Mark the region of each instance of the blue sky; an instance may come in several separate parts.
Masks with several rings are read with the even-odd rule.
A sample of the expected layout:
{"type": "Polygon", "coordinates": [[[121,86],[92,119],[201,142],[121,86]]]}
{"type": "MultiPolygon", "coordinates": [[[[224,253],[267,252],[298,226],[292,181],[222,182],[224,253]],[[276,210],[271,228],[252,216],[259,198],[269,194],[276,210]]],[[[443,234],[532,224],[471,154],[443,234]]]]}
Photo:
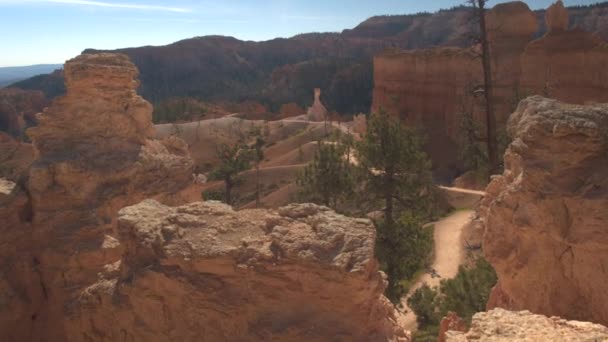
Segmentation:
{"type": "MultiPolygon", "coordinates": [[[[263,40],[279,37],[289,37],[299,33],[318,31],[338,31],[353,27],[370,16],[384,14],[402,14],[436,10],[460,4],[463,0],[206,0],[199,1],[189,0],[162,1],[150,0],[0,0],[0,66],[13,66],[43,63],[62,63],[66,60],[77,55],[86,48],[111,49],[147,45],[163,45],[186,38],[213,34],[233,36],[245,40],[263,40]]],[[[531,8],[547,7],[553,0],[527,0],[531,8]]],[[[595,3],[598,0],[565,0],[566,5],[595,3]]],[[[491,4],[505,1],[490,1],[491,4]]]]}

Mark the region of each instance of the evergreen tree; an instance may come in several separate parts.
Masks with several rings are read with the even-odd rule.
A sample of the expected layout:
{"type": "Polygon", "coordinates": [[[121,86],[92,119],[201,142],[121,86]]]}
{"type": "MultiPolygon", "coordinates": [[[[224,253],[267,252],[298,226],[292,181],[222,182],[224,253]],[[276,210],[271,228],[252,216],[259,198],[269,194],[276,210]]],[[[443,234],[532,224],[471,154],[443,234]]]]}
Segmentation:
{"type": "Polygon", "coordinates": [[[398,302],[406,290],[400,285],[401,281],[410,278],[423,264],[432,248],[432,236],[422,226],[423,221],[433,215],[433,203],[436,199],[436,189],[432,183],[431,166],[426,154],[422,152],[422,139],[409,128],[405,126],[396,118],[381,110],[380,112],[372,114],[368,123],[368,128],[363,140],[356,147],[356,158],[365,176],[363,193],[368,201],[380,201],[384,209],[383,221],[377,223],[376,253],[390,280],[386,295],[394,302],[398,302]],[[395,219],[401,215],[400,221],[395,219]]]}
{"type": "Polygon", "coordinates": [[[224,200],[226,204],[233,205],[232,190],[235,185],[236,185],[238,174],[246,170],[250,169],[252,157],[251,150],[245,145],[239,143],[235,144],[219,144],[216,148],[216,154],[221,164],[215,168],[210,174],[210,179],[223,180],[225,185],[224,192],[224,200]]]}
{"type": "Polygon", "coordinates": [[[300,195],[301,199],[314,202],[319,203],[332,208],[337,209],[340,203],[353,189],[352,167],[348,161],[344,158],[345,147],[338,143],[328,143],[320,141],[312,161],[304,168],[303,172],[298,175],[297,184],[300,188],[300,195]]]}

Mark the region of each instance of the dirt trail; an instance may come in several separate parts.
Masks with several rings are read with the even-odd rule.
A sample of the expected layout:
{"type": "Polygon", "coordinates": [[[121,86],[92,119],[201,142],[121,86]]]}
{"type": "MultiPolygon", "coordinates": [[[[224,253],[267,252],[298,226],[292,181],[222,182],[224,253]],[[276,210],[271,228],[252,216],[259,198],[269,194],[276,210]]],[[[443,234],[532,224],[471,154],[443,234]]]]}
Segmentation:
{"type": "Polygon", "coordinates": [[[432,287],[438,286],[441,280],[455,277],[458,271],[459,266],[463,263],[465,254],[464,247],[461,242],[461,235],[463,228],[471,219],[474,211],[470,210],[463,210],[455,212],[446,218],[434,223],[435,258],[432,267],[440,277],[433,278],[430,273],[426,273],[421,276],[411,288],[407,296],[401,300],[407,313],[401,317],[401,322],[407,330],[413,331],[417,329],[416,316],[407,305],[407,298],[417,289],[425,283],[432,287]]]}

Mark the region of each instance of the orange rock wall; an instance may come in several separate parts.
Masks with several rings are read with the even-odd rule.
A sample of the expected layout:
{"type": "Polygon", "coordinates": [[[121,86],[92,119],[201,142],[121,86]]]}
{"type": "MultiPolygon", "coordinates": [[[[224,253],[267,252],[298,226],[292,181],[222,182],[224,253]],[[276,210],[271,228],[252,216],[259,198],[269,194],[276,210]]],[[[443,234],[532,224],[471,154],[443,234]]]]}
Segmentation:
{"type": "MultiPolygon", "coordinates": [[[[577,29],[569,31],[560,29],[564,24],[563,11],[558,8],[547,13],[551,31],[538,40],[530,41],[538,26],[534,13],[522,1],[496,5],[487,15],[493,73],[495,111],[499,128],[504,127],[509,116],[521,99],[534,94],[540,94],[571,103],[608,102],[608,46],[595,35],[577,29]]],[[[428,150],[439,177],[451,179],[463,171],[458,158],[458,139],[460,135],[460,122],[463,111],[471,112],[483,128],[485,121],[482,90],[483,78],[478,48],[437,48],[424,50],[396,51],[387,52],[374,58],[374,87],[372,111],[383,108],[399,116],[412,125],[422,128],[429,141],[428,150]]]]}

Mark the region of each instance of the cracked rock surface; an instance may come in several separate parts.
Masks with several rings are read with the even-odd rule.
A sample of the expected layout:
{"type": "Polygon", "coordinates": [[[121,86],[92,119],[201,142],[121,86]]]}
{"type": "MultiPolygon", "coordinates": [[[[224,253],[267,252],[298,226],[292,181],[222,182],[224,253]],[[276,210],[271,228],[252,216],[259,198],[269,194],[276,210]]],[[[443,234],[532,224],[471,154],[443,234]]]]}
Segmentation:
{"type": "Polygon", "coordinates": [[[503,175],[495,178],[489,186],[485,224],[483,247],[485,255],[496,270],[499,280],[491,295],[488,308],[499,307],[517,310],[529,310],[535,313],[603,324],[608,324],[608,221],[608,105],[570,105],[536,95],[522,101],[509,120],[508,128],[513,140],[505,155],[505,170],[503,175]]]}
{"type": "Polygon", "coordinates": [[[72,326],[95,341],[114,341],[123,335],[127,340],[144,341],[269,341],[407,341],[409,336],[397,325],[394,309],[383,295],[386,282],[373,256],[375,229],[369,220],[348,218],[323,207],[310,204],[291,205],[277,210],[255,210],[233,211],[231,207],[218,202],[199,202],[177,207],[169,207],[152,200],[147,200],[119,211],[119,230],[126,247],[118,275],[111,273],[85,291],[72,326]]]}

